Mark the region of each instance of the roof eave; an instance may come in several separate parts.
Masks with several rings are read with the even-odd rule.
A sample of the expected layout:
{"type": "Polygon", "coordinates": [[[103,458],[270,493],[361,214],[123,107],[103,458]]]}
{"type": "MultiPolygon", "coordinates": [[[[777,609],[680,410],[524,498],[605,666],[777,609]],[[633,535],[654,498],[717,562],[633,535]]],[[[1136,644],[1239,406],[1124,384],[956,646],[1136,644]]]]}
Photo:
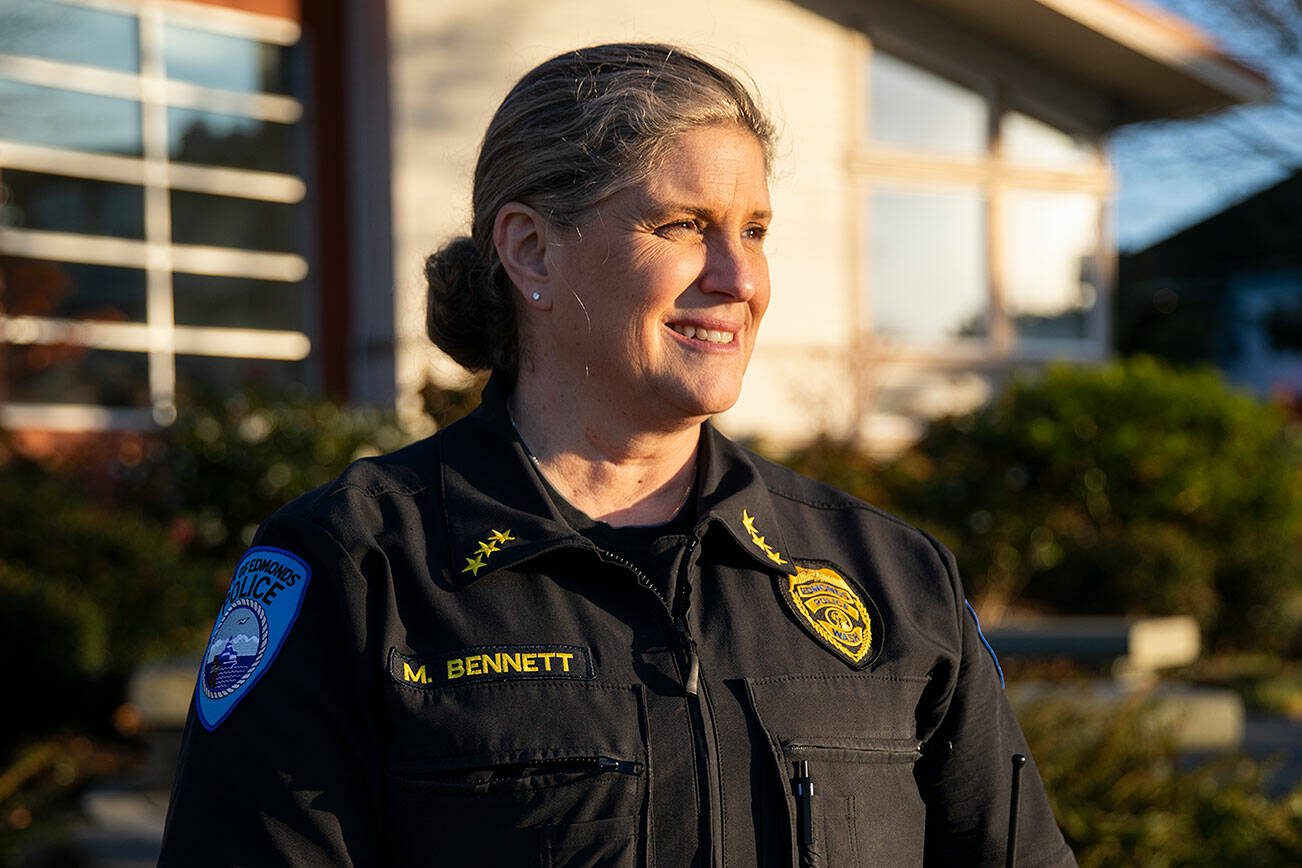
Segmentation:
{"type": "Polygon", "coordinates": [[[1116,123],[1197,115],[1235,105],[1269,100],[1274,94],[1269,78],[1224,53],[1208,35],[1179,17],[1123,0],[919,0],[1038,57],[1114,98],[1118,108],[1116,123]]]}

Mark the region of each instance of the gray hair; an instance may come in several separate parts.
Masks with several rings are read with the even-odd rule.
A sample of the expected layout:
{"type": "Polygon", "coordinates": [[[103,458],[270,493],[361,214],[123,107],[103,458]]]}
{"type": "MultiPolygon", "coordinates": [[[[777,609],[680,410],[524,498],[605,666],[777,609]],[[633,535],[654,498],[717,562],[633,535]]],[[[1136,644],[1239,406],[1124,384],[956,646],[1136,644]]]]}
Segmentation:
{"type": "Polygon", "coordinates": [[[678,47],[649,43],[621,43],[577,49],[552,58],[531,70],[509,92],[486,129],[475,170],[472,197],[473,219],[470,237],[456,237],[426,259],[425,272],[428,285],[427,332],[434,343],[461,365],[473,370],[492,369],[514,377],[519,362],[516,314],[511,285],[493,246],[493,228],[499,209],[508,202],[517,201],[536,209],[557,225],[573,225],[582,214],[602,200],[653,173],[678,136],[692,129],[723,123],[749,130],[760,144],[768,165],[775,131],[747,87],[734,76],[678,47]]]}

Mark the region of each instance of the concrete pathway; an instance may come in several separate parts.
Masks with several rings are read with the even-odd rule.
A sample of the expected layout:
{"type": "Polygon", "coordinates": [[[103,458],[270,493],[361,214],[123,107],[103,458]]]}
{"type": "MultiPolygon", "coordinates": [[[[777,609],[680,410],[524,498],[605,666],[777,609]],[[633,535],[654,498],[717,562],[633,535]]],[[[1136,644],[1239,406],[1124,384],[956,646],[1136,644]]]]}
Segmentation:
{"type": "Polygon", "coordinates": [[[107,785],[90,791],[84,798],[83,805],[87,819],[75,835],[75,840],[91,857],[90,864],[96,868],[154,868],[157,863],[168,803],[168,792],[107,785]]]}

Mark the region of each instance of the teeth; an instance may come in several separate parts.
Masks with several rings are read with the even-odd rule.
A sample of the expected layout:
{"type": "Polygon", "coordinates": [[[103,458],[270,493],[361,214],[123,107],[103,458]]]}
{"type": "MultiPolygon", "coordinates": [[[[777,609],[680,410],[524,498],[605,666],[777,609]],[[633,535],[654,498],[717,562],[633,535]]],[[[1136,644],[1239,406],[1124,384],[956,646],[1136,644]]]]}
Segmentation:
{"type": "Polygon", "coordinates": [[[686,324],[671,323],[670,328],[686,337],[707,342],[724,344],[731,343],[734,339],[735,333],[730,331],[710,330],[686,324]]]}

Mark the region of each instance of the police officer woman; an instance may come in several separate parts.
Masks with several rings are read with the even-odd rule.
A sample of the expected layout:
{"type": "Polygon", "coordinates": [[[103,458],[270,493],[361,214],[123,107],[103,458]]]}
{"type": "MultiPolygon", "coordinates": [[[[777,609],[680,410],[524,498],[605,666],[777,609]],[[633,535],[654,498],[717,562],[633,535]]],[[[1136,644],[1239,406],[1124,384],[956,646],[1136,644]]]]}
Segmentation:
{"type": "Polygon", "coordinates": [[[1073,865],[1032,764],[1023,771],[1016,805],[1012,756],[1028,753],[947,551],[926,535],[848,496],[766,462],[720,436],[708,419],[734,404],[770,294],[764,242],[772,216],[767,183],[773,130],[742,83],[674,46],[626,43],[570,51],[531,70],[509,93],[487,130],[475,172],[471,236],[454,240],[429,258],[429,335],[466,368],[493,370],[478,411],[418,445],[350,467],[337,481],[290,504],[267,521],[237,570],[205,656],[169,815],[163,864],[634,865],[823,865],[1004,864],[1012,817],[1021,865],[1073,865]]]}

